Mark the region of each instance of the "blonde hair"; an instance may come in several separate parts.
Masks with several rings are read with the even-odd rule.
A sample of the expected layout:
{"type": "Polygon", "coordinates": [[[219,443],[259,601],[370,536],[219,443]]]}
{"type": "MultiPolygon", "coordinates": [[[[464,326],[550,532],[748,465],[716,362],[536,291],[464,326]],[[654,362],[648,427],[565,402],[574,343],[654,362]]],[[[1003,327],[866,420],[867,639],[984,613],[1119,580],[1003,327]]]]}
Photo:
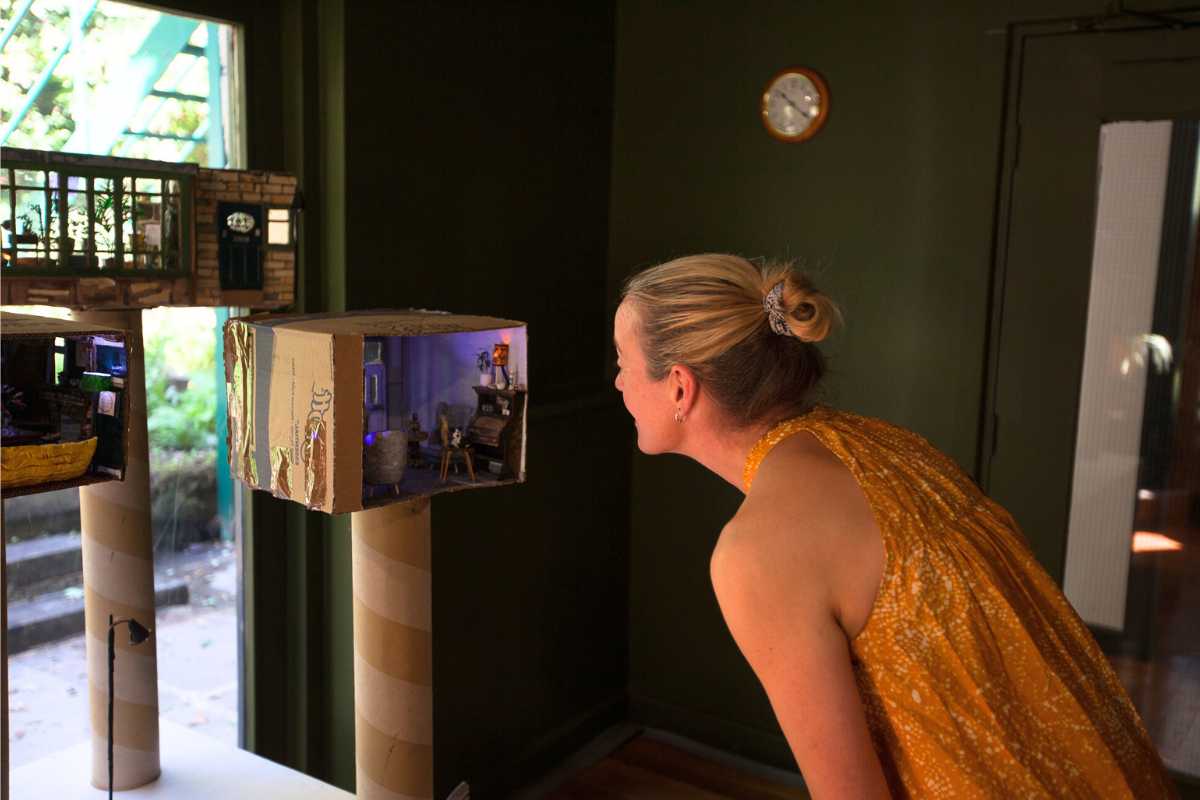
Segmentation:
{"type": "Polygon", "coordinates": [[[690,367],[718,406],[736,426],[786,419],[811,404],[811,395],[826,373],[825,359],[813,344],[826,338],[840,319],[839,307],[818,291],[812,279],[783,261],[758,265],[737,255],[707,254],[679,258],[630,276],[623,288],[621,300],[637,312],[640,343],[651,380],[662,380],[676,363],[690,367]],[[793,336],[781,336],[772,330],[763,298],[782,281],[783,318],[793,336]]]}

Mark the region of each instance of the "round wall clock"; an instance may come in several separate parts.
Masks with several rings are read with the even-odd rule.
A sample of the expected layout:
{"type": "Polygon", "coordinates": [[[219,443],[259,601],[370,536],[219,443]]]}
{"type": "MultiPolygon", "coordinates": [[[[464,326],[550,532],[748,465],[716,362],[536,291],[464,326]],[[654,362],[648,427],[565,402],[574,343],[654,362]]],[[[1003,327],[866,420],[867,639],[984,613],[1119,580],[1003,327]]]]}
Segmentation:
{"type": "Polygon", "coordinates": [[[819,131],[828,117],[830,102],[828,87],[823,78],[814,70],[804,67],[793,67],[781,71],[770,80],[762,96],[761,111],[763,124],[774,138],[787,142],[800,142],[812,137],[819,131]]]}

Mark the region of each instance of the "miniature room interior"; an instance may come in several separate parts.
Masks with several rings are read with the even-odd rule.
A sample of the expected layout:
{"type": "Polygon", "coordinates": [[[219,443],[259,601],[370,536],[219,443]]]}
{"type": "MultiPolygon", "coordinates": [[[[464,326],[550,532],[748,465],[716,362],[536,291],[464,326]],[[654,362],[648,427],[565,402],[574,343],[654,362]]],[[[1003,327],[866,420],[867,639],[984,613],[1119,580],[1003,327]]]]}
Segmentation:
{"type": "Polygon", "coordinates": [[[2,340],[0,361],[4,374],[3,447],[5,488],[54,484],[57,489],[78,484],[79,479],[121,479],[125,465],[125,413],[126,347],[121,331],[112,331],[110,340],[103,332],[84,333],[85,326],[68,326],[59,330],[20,330],[29,318],[7,317],[7,337],[2,340]],[[19,331],[23,338],[11,336],[19,331]]]}
{"type": "Polygon", "coordinates": [[[583,4],[298,2],[13,0],[0,21],[4,116],[0,122],[0,275],[6,628],[0,798],[251,797],[522,800],[647,797],[686,800],[810,797],[768,696],[726,627],[710,581],[710,556],[744,494],[685,457],[643,454],[616,380],[613,316],[632,272],[690,253],[717,252],[797,262],[842,306],[843,326],[820,345],[832,368],[823,404],[898,424],[933,442],[1011,513],[1112,663],[1184,800],[1200,798],[1200,486],[1194,419],[1200,382],[1197,220],[1200,5],[1137,1],[879,2],[868,12],[834,0],[700,4],[612,0],[583,4]],[[204,496],[181,498],[203,461],[204,496]],[[808,111],[770,100],[800,89],[808,111]],[[53,621],[22,622],[43,598],[53,621]],[[184,543],[185,511],[201,519],[184,543]]]}
{"type": "Polygon", "coordinates": [[[461,485],[463,481],[489,483],[514,479],[524,473],[523,433],[525,400],[529,388],[521,381],[526,369],[524,328],[407,337],[366,337],[364,343],[364,499],[369,502],[379,488],[391,485],[398,496],[425,495],[433,488],[433,466],[437,468],[437,484],[461,485]],[[385,451],[402,449],[408,453],[403,469],[383,467],[391,459],[385,451]],[[399,433],[405,434],[403,445],[386,441],[399,433]]]}

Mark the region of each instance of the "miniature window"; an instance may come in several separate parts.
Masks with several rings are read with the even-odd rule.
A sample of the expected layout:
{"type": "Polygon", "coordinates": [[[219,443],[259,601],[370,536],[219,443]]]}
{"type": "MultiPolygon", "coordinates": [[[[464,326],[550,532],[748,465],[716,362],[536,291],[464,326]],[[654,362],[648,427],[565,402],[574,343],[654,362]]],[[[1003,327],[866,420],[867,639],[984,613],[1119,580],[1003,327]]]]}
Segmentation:
{"type": "Polygon", "coordinates": [[[171,178],[140,173],[131,176],[115,168],[81,167],[68,170],[24,169],[17,163],[0,170],[0,251],[4,267],[51,272],[69,268],[72,273],[112,270],[184,271],[188,268],[186,229],[181,223],[189,194],[188,174],[171,178]]]}
{"type": "Polygon", "coordinates": [[[292,212],[290,208],[282,207],[267,207],[267,216],[266,245],[270,247],[292,247],[292,212]]]}

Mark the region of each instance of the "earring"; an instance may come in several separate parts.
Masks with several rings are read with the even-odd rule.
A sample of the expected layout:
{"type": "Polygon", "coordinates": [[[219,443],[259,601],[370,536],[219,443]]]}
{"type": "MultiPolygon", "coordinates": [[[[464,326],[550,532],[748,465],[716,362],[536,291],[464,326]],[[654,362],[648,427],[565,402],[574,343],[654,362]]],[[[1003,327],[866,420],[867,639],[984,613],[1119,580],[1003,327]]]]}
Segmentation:
{"type": "Polygon", "coordinates": [[[677,408],[677,412],[674,418],[677,423],[682,423],[686,420],[687,416],[680,416],[681,409],[677,408]]]}

